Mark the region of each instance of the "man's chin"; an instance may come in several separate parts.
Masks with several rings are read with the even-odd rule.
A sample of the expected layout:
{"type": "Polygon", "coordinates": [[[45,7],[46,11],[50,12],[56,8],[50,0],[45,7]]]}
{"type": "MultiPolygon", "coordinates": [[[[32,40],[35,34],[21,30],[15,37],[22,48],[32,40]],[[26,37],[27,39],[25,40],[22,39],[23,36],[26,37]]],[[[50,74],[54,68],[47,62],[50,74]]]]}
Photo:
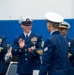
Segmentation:
{"type": "Polygon", "coordinates": [[[31,31],[29,30],[25,31],[28,33],[31,31]]]}

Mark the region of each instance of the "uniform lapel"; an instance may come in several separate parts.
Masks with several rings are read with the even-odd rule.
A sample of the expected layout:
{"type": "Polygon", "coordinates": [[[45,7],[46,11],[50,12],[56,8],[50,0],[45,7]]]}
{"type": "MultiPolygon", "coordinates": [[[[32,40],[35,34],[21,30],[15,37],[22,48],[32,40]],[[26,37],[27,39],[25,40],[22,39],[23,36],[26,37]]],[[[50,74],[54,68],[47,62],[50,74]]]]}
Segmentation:
{"type": "Polygon", "coordinates": [[[33,37],[34,36],[32,32],[31,33],[27,40],[26,41],[27,44],[30,40],[31,42],[31,40],[33,37]]]}

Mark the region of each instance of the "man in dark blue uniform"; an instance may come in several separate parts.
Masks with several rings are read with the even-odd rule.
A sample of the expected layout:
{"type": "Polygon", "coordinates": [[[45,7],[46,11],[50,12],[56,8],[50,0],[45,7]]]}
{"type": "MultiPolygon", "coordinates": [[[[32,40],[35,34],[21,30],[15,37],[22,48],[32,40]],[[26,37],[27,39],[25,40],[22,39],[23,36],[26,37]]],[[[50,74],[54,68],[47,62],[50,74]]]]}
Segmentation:
{"type": "Polygon", "coordinates": [[[60,24],[59,29],[62,35],[66,38],[68,42],[69,50],[68,57],[69,59],[68,63],[67,68],[68,72],[67,70],[67,75],[74,75],[74,39],[71,38],[66,35],[68,31],[69,27],[70,29],[70,24],[67,22],[63,21],[61,25],[60,24]]]}
{"type": "Polygon", "coordinates": [[[21,25],[21,27],[22,27],[24,32],[22,33],[24,34],[19,35],[14,41],[13,46],[12,53],[14,56],[18,55],[19,56],[18,61],[17,73],[20,75],[32,75],[33,74],[33,70],[38,70],[40,66],[41,60],[40,59],[40,55],[44,54],[43,53],[43,49],[42,51],[43,45],[43,40],[41,35],[36,34],[31,31],[32,23],[32,22],[29,18],[25,18],[27,19],[20,21],[21,25]]]}
{"type": "Polygon", "coordinates": [[[4,60],[5,57],[6,52],[7,54],[7,45],[6,38],[4,36],[0,36],[0,75],[5,75],[6,69],[5,58],[4,60]]]}
{"type": "Polygon", "coordinates": [[[49,12],[45,14],[45,16],[47,20],[47,26],[48,30],[50,33],[50,37],[45,41],[44,46],[44,53],[42,57],[42,66],[41,64],[39,75],[66,75],[66,70],[68,55],[67,57],[68,53],[68,46],[67,41],[60,33],[58,29],[60,22],[64,21],[63,20],[63,19],[60,15],[53,12],[49,12]]]}

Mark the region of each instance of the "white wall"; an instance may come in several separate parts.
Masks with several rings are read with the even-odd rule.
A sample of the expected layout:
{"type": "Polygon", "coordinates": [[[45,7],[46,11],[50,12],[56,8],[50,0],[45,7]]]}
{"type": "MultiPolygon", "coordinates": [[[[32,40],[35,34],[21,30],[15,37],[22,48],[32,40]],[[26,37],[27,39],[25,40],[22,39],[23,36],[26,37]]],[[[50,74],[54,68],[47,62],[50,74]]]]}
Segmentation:
{"type": "Polygon", "coordinates": [[[59,13],[60,14],[65,18],[70,18],[74,17],[74,16],[72,12],[72,8],[73,10],[72,5],[72,1],[73,1],[74,4],[74,0],[5,0],[0,0],[0,20],[5,19],[18,19],[22,17],[31,17],[37,19],[41,19],[45,18],[44,15],[45,13],[49,11],[53,11],[59,13]]]}
{"type": "Polygon", "coordinates": [[[72,0],[72,16],[74,19],[74,0],[72,0]]]}

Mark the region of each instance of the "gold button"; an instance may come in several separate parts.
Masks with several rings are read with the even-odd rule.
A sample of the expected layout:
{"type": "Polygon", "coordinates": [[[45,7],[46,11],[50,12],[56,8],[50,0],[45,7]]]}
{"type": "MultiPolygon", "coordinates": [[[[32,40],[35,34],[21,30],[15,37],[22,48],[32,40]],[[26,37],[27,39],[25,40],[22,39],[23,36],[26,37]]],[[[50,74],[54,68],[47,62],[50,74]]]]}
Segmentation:
{"type": "Polygon", "coordinates": [[[21,52],[21,50],[18,51],[21,52]]]}
{"type": "Polygon", "coordinates": [[[17,51],[17,49],[14,50],[17,51]]]}
{"type": "Polygon", "coordinates": [[[24,59],[27,60],[27,58],[24,59]]]}
{"type": "Polygon", "coordinates": [[[1,63],[2,63],[2,62],[1,61],[1,63]]]}
{"type": "Polygon", "coordinates": [[[26,53],[25,55],[27,55],[26,53]]]}
{"type": "Polygon", "coordinates": [[[27,46],[26,44],[25,46],[27,46]]]}
{"type": "Polygon", "coordinates": [[[38,61],[37,60],[37,62],[38,62],[38,61]]]}
{"type": "Polygon", "coordinates": [[[27,51],[27,49],[24,50],[27,51]]]}

